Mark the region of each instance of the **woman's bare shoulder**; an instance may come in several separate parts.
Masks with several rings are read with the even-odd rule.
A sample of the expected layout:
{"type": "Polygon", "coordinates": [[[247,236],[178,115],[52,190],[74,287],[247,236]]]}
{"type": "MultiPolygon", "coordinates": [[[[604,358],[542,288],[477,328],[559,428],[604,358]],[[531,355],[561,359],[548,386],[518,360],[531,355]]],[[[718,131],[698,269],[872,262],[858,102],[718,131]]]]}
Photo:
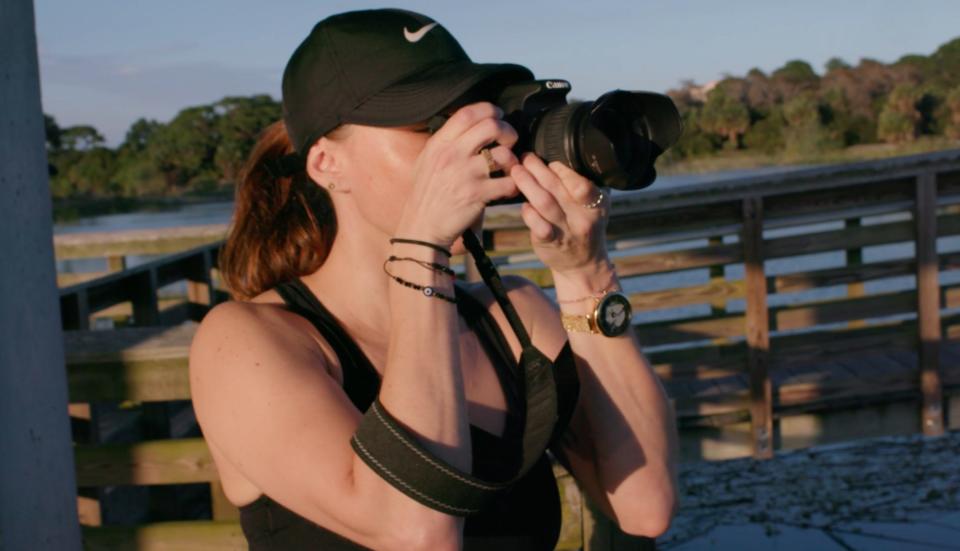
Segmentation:
{"type": "MultiPolygon", "coordinates": [[[[537,284],[521,276],[509,275],[502,278],[507,294],[536,346],[546,353],[558,352],[567,339],[560,323],[556,305],[537,284]]],[[[512,330],[490,289],[482,282],[462,284],[463,289],[482,304],[493,315],[508,339],[513,340],[512,330]]]]}
{"type": "Polygon", "coordinates": [[[276,366],[295,365],[304,361],[314,367],[325,364],[325,351],[321,337],[307,320],[291,312],[281,303],[261,296],[249,301],[229,301],[219,304],[209,311],[200,324],[194,337],[190,353],[191,370],[204,369],[217,369],[217,366],[256,363],[276,366]],[[265,362],[257,362],[258,358],[269,359],[265,362]]]}

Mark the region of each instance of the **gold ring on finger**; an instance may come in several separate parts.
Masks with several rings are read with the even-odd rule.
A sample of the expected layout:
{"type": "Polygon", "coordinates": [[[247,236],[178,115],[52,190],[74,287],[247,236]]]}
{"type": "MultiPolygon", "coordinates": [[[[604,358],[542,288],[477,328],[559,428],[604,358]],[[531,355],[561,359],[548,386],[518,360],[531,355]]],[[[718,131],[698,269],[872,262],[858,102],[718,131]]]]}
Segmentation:
{"type": "Polygon", "coordinates": [[[487,164],[488,171],[488,175],[493,178],[493,174],[501,170],[500,166],[494,158],[489,148],[484,148],[480,150],[480,154],[485,160],[487,164]]]}
{"type": "Polygon", "coordinates": [[[604,194],[603,190],[599,190],[599,193],[596,199],[590,203],[581,205],[585,208],[590,209],[595,209],[601,206],[602,203],[605,198],[605,194],[604,194]]]}

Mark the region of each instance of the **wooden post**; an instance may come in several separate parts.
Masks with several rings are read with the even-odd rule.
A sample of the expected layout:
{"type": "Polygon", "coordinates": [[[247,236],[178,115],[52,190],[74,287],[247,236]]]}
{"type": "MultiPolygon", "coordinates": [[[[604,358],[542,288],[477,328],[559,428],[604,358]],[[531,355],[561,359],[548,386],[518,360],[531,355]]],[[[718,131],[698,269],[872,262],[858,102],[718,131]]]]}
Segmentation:
{"type": "MultiPolygon", "coordinates": [[[[717,316],[722,315],[727,313],[725,298],[721,296],[711,300],[711,311],[712,315],[717,316]]],[[[717,265],[709,267],[709,274],[711,283],[723,283],[725,276],[723,265],[717,265]]],[[[711,247],[723,245],[723,236],[710,236],[708,242],[711,247]]]]}
{"type": "Polygon", "coordinates": [[[90,316],[88,302],[87,291],[84,289],[60,299],[61,319],[61,325],[64,330],[88,330],[90,316]]]}
{"type": "Polygon", "coordinates": [[[200,321],[206,313],[214,306],[216,299],[216,291],[212,277],[213,261],[212,251],[208,248],[203,250],[199,259],[199,272],[188,277],[187,284],[187,298],[190,308],[190,317],[195,321],[200,321]]]}
{"type": "Polygon", "coordinates": [[[748,368],[750,375],[750,402],[752,437],[755,457],[764,459],[773,457],[772,391],[768,370],[769,338],[769,315],[767,305],[767,283],[765,275],[763,251],[763,209],[762,198],[754,196],[743,199],[743,228],[741,238],[743,244],[746,300],[746,337],[748,348],[748,368]]]}
{"type": "Polygon", "coordinates": [[[921,416],[923,433],[929,436],[942,435],[944,430],[942,399],[942,388],[939,364],[939,353],[941,334],[939,291],[939,271],[936,244],[937,229],[936,224],[937,190],[936,173],[929,172],[920,175],[916,182],[916,206],[915,210],[916,232],[916,275],[918,330],[918,364],[920,368],[920,385],[922,396],[922,407],[921,416]]]}
{"type": "Polygon", "coordinates": [[[157,274],[155,269],[151,269],[138,276],[132,295],[133,312],[134,322],[136,326],[142,326],[157,325],[159,321],[158,291],[157,274]]]}
{"type": "Polygon", "coordinates": [[[123,255],[116,255],[107,257],[108,269],[109,272],[118,272],[122,271],[126,269],[126,257],[123,255]]]}
{"type": "MultiPolygon", "coordinates": [[[[862,265],[863,259],[862,248],[846,249],[846,265],[850,267],[862,265]]],[[[852,298],[861,297],[865,295],[865,286],[863,282],[854,282],[847,285],[847,297],[852,298]]],[[[845,228],[854,228],[862,226],[860,218],[852,218],[845,220],[845,228]]],[[[854,320],[847,323],[848,327],[855,328],[866,327],[865,320],[854,320]]]]}

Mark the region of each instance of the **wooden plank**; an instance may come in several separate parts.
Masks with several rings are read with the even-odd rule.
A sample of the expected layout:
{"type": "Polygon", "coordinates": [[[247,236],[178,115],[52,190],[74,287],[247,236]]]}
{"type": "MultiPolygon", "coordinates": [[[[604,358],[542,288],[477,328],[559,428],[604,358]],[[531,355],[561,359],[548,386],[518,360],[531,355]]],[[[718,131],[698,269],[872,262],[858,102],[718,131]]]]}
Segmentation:
{"type": "Polygon", "coordinates": [[[166,522],[135,526],[83,527],[82,532],[83,543],[85,551],[243,551],[249,548],[239,523],[234,521],[181,521],[179,522],[166,522]]]}
{"type": "Polygon", "coordinates": [[[787,193],[777,193],[776,189],[765,195],[765,217],[772,219],[784,217],[793,217],[810,213],[828,213],[834,211],[849,211],[853,209],[862,209],[871,205],[898,203],[908,205],[912,198],[912,177],[890,179],[878,178],[872,182],[858,185],[838,186],[818,190],[802,189],[787,193]]]}
{"type": "MultiPolygon", "coordinates": [[[[616,257],[612,259],[621,278],[633,276],[666,273],[698,268],[704,268],[740,262],[742,258],[742,250],[739,244],[727,244],[718,246],[711,246],[629,256],[616,257]]],[[[553,282],[546,268],[515,268],[508,266],[502,266],[497,269],[504,275],[520,275],[545,287],[553,286],[553,282]]]]}
{"type": "Polygon", "coordinates": [[[820,287],[826,287],[838,285],[853,285],[859,283],[892,277],[910,275],[914,273],[914,262],[909,260],[894,260],[816,270],[781,275],[772,277],[774,290],[778,293],[787,293],[798,292],[820,287]]]}
{"type": "Polygon", "coordinates": [[[202,438],[149,441],[129,444],[78,445],[74,447],[77,482],[78,486],[148,485],[177,484],[218,481],[218,474],[206,444],[202,438]]]}
{"type": "Polygon", "coordinates": [[[860,298],[845,298],[773,308],[770,313],[776,320],[778,330],[789,330],[805,328],[823,324],[866,319],[914,312],[915,294],[912,290],[903,292],[872,295],[860,298]]]}
{"type": "Polygon", "coordinates": [[[762,459],[773,457],[772,392],[768,371],[769,335],[769,317],[767,303],[767,285],[764,267],[763,230],[763,200],[759,197],[748,197],[743,200],[743,215],[744,221],[741,241],[744,251],[746,299],[746,336],[748,348],[748,368],[750,376],[751,423],[754,457],[762,459]]]}
{"type": "Polygon", "coordinates": [[[913,227],[911,222],[894,222],[888,223],[826,231],[769,239],[763,244],[768,258],[779,258],[853,248],[899,242],[906,242],[912,240],[913,234],[913,227]]]}
{"type": "Polygon", "coordinates": [[[173,327],[125,328],[108,331],[64,331],[64,342],[67,364],[69,398],[71,402],[126,401],[156,401],[189,399],[188,352],[197,324],[192,322],[173,327]]]}
{"type": "Polygon", "coordinates": [[[635,325],[634,329],[641,343],[647,346],[672,344],[720,338],[731,338],[743,336],[745,319],[743,315],[726,315],[728,316],[698,318],[675,321],[648,323],[635,325]]]}
{"type": "Polygon", "coordinates": [[[211,490],[211,510],[213,520],[239,520],[240,516],[239,509],[232,503],[227,498],[224,492],[222,483],[218,480],[210,482],[211,490]]]}
{"type": "Polygon", "coordinates": [[[935,173],[927,172],[918,177],[916,183],[916,244],[917,272],[916,276],[918,325],[920,372],[920,385],[922,397],[922,429],[925,435],[936,436],[943,434],[943,421],[942,388],[939,361],[939,350],[941,338],[938,259],[936,250],[937,228],[937,186],[935,173]]]}
{"type": "Polygon", "coordinates": [[[113,256],[169,254],[224,240],[228,227],[225,223],[201,226],[101,232],[87,232],[54,236],[54,250],[57,259],[96,258],[113,256]]]}

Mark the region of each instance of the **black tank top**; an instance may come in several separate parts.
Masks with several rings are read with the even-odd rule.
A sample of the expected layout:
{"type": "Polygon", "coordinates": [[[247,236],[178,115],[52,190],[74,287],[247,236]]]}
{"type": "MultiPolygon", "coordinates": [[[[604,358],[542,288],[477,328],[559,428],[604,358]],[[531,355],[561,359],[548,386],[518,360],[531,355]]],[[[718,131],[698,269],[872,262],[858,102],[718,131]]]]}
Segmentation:
{"type": "MultiPolygon", "coordinates": [[[[559,537],[561,517],[559,494],[549,458],[545,453],[529,472],[487,510],[466,518],[463,535],[465,550],[553,550],[559,537]]],[[[524,404],[518,377],[516,361],[504,336],[496,322],[482,304],[458,287],[456,291],[458,312],[477,337],[493,365],[507,400],[507,414],[503,436],[497,436],[471,424],[473,473],[477,476],[494,480],[506,479],[520,467],[522,419],[524,404]]],[[[346,550],[361,550],[365,548],[291,511],[264,494],[256,500],[240,508],[241,525],[251,551],[346,550]]],[[[358,409],[365,412],[377,396],[380,382],[379,375],[362,351],[309,289],[298,279],[277,286],[277,290],[291,311],[308,319],[333,348],[342,367],[344,391],[358,409]]],[[[562,434],[572,415],[579,389],[572,351],[567,343],[555,360],[559,420],[553,434],[554,442],[562,434]]]]}

